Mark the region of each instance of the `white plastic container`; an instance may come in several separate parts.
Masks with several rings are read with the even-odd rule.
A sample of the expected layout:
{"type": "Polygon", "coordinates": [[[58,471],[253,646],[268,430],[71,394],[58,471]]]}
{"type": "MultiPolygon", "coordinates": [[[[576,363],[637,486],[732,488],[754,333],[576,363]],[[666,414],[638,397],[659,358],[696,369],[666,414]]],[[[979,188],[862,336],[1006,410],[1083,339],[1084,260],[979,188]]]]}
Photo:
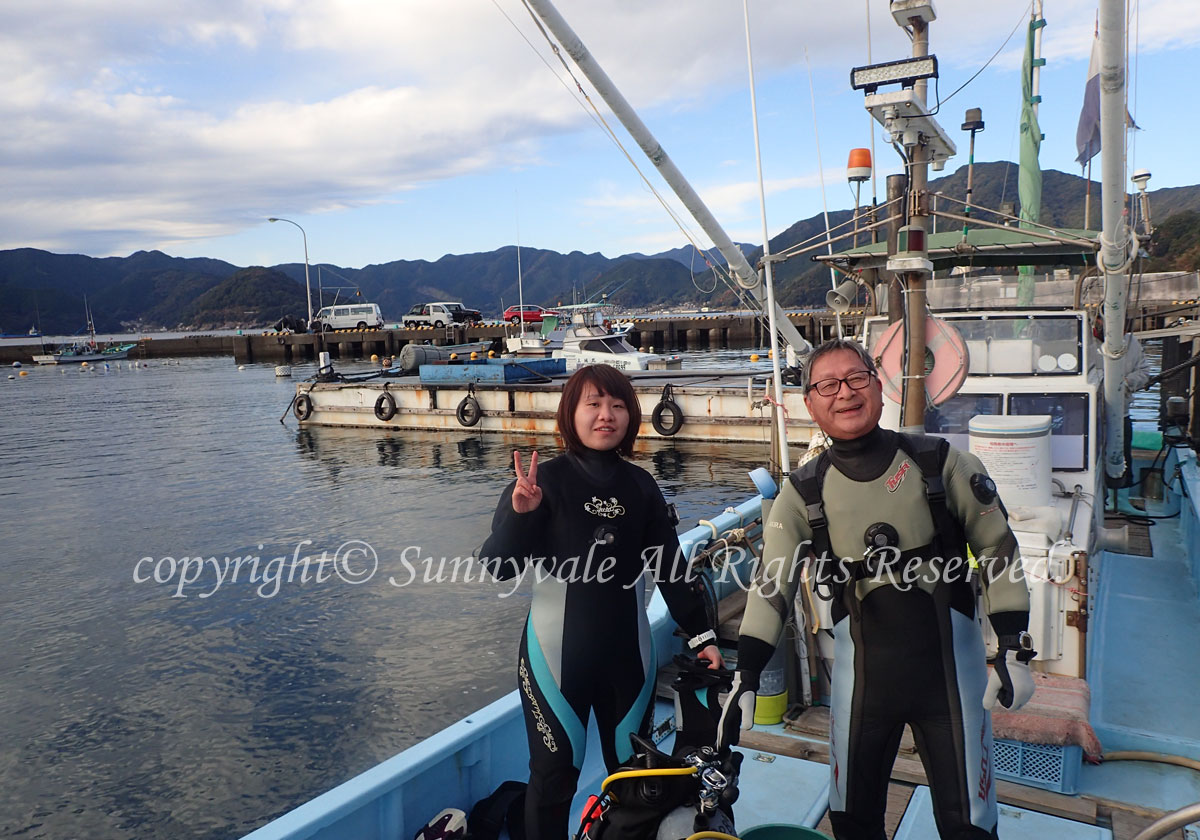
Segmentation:
{"type": "Polygon", "coordinates": [[[1050,415],[977,415],[969,420],[969,450],[981,460],[997,487],[1000,497],[1007,508],[1050,506],[1052,499],[1050,438],[1051,419],[1050,415]]]}

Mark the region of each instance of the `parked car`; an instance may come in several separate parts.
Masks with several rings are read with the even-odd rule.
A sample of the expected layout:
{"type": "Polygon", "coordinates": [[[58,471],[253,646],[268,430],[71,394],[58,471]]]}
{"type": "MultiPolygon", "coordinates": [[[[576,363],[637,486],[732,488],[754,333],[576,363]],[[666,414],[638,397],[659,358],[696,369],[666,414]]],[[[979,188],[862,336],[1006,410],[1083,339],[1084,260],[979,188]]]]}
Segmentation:
{"type": "Polygon", "coordinates": [[[451,324],[460,324],[473,325],[483,322],[482,314],[476,310],[468,309],[458,302],[435,302],[415,305],[403,317],[403,325],[407,328],[422,326],[431,326],[437,328],[442,328],[451,324]]]}
{"type": "Polygon", "coordinates": [[[516,305],[506,308],[501,319],[516,326],[523,321],[540,323],[546,315],[559,317],[559,312],[534,305],[516,305]]]}
{"type": "Polygon", "coordinates": [[[310,327],[314,332],[327,331],[338,329],[380,329],[384,323],[379,304],[369,303],[367,304],[352,304],[324,307],[314,317],[310,327]]]}

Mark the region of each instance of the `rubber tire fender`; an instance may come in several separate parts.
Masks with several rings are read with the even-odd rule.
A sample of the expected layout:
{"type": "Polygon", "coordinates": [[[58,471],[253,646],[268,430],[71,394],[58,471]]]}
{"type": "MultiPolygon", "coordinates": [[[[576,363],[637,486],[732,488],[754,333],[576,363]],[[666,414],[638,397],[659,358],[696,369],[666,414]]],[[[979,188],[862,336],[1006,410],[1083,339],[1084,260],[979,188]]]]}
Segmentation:
{"type": "Polygon", "coordinates": [[[308,394],[300,394],[295,399],[293,408],[294,414],[298,420],[303,421],[307,420],[311,415],[313,411],[313,404],[311,398],[308,394]]]}
{"type": "Polygon", "coordinates": [[[456,409],[456,417],[459,423],[465,427],[472,427],[478,424],[482,416],[482,411],[477,399],[473,396],[467,396],[461,400],[456,409]]]}
{"type": "Polygon", "coordinates": [[[669,398],[664,398],[658,402],[652,412],[651,421],[654,430],[662,436],[667,437],[675,435],[684,424],[684,415],[682,410],[674,400],[669,398]],[[669,420],[665,417],[669,414],[669,420]]]}
{"type": "Polygon", "coordinates": [[[374,413],[377,419],[385,422],[391,420],[397,412],[397,408],[395,398],[389,391],[385,390],[380,395],[375,402],[374,409],[374,413]]]}

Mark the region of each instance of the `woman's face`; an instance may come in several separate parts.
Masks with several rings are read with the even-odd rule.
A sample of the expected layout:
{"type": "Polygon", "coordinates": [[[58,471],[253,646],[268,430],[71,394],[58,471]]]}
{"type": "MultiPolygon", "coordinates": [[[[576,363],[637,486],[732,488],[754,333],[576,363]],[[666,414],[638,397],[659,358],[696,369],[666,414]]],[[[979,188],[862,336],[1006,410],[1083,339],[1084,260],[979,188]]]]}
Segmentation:
{"type": "Polygon", "coordinates": [[[584,389],[583,395],[575,410],[573,419],[576,433],[583,445],[591,449],[602,451],[614,450],[623,441],[629,426],[628,408],[623,401],[610,395],[601,393],[595,385],[589,383],[584,389]]]}

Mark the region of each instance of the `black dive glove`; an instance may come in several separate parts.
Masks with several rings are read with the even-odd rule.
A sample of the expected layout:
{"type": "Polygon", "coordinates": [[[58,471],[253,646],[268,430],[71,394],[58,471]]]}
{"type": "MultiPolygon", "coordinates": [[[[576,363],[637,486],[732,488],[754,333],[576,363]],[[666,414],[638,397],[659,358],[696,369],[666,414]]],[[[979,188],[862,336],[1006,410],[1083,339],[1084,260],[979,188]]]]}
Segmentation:
{"type": "Polygon", "coordinates": [[[759,673],[736,669],[731,688],[722,704],[717,730],[717,748],[718,752],[727,747],[731,747],[737,744],[740,738],[740,730],[749,730],[753,724],[756,696],[759,685],[759,673]]]}
{"type": "Polygon", "coordinates": [[[1032,646],[1032,639],[1026,631],[1013,636],[1000,636],[997,656],[988,663],[993,666],[983,700],[984,709],[991,710],[997,702],[1009,711],[1016,711],[1028,703],[1034,692],[1034,685],[1028,663],[1036,654],[1032,646]]]}

